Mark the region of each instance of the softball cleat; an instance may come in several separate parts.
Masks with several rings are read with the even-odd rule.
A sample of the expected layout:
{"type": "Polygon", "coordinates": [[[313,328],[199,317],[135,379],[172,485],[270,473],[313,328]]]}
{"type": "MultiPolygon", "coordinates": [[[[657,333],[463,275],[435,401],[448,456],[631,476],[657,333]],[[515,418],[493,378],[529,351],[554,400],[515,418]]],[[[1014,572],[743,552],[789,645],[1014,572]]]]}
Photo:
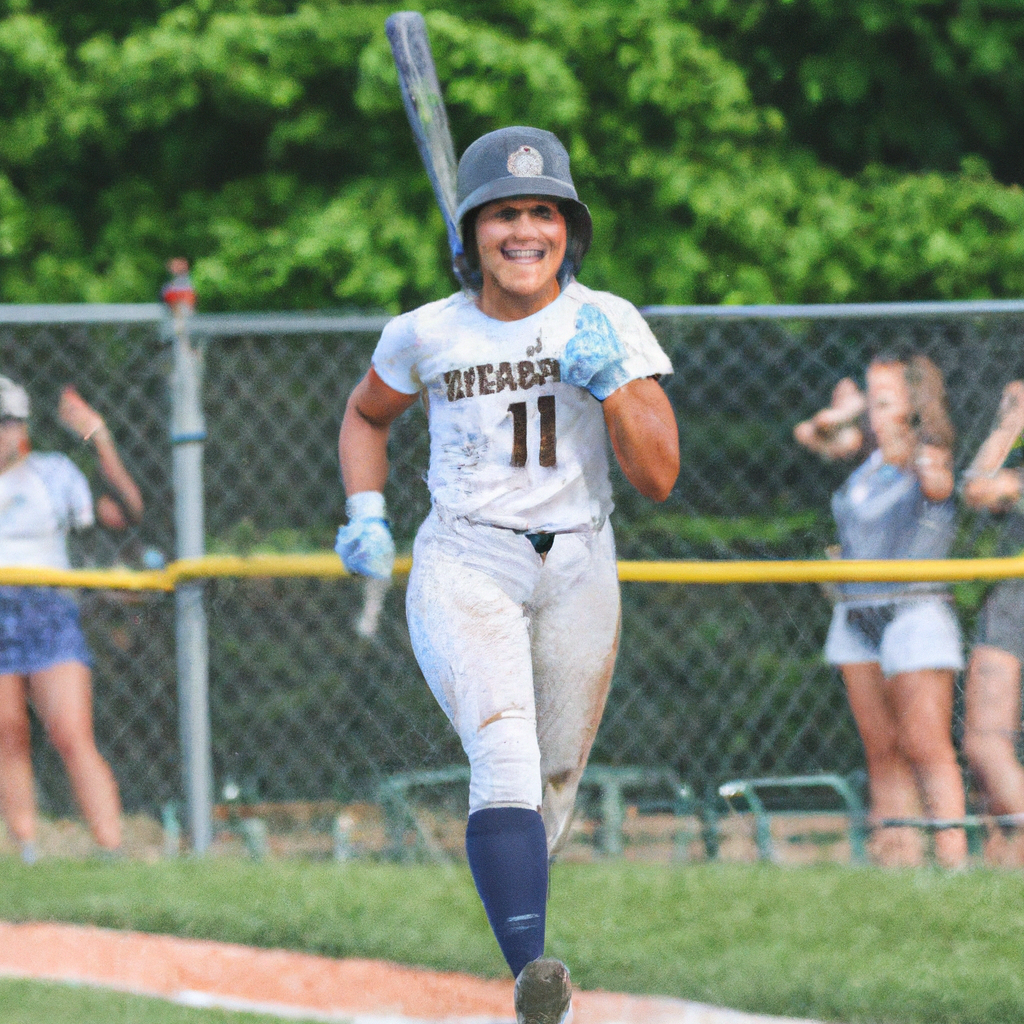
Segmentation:
{"type": "Polygon", "coordinates": [[[567,967],[560,960],[553,958],[539,958],[525,965],[516,980],[514,991],[514,1002],[517,1024],[571,1024],[572,1016],[570,976],[567,967]]]}

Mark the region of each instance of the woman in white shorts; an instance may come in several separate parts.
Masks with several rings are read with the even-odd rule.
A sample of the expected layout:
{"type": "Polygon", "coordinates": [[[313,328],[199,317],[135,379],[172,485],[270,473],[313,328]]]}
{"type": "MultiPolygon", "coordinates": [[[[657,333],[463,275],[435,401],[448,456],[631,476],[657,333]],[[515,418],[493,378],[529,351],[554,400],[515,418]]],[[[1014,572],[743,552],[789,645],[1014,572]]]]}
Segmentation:
{"type": "MultiPolygon", "coordinates": [[[[1014,578],[999,581],[988,594],[979,616],[964,691],[965,713],[964,752],[989,814],[1018,816],[1024,826],[1024,771],[1017,753],[1021,732],[1021,666],[1024,661],[1024,579],[1014,578]]],[[[993,513],[1001,528],[997,552],[1004,556],[1020,555],[1024,549],[1024,381],[1014,380],[1005,385],[994,427],[965,473],[962,494],[967,506],[993,513]]],[[[1024,832],[1019,825],[1015,833],[991,832],[985,853],[990,860],[1009,866],[1024,866],[1024,832]]]]}
{"type": "MultiPolygon", "coordinates": [[[[911,827],[878,828],[881,821],[926,815],[937,822],[963,818],[965,810],[964,786],[952,738],[954,678],[963,665],[961,633],[945,587],[918,583],[842,583],[825,646],[826,661],[839,667],[866,755],[874,835],[871,852],[885,866],[918,864],[924,855],[921,832],[911,827]]],[[[946,412],[941,373],[922,355],[884,354],[873,359],[866,372],[866,394],[849,378],[837,384],[830,407],[794,428],[797,441],[828,460],[867,457],[833,495],[832,508],[839,532],[841,557],[856,559],[946,558],[954,536],[952,450],[953,432],[946,412]]],[[[934,834],[936,858],[945,867],[961,866],[968,852],[963,828],[937,828],[934,834]]]]}

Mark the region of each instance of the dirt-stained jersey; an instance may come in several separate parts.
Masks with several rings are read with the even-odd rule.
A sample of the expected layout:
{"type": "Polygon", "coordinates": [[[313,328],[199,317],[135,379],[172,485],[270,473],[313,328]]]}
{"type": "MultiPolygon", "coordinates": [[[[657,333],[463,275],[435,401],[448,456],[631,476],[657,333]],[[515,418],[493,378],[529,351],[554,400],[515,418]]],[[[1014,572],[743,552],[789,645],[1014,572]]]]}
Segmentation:
{"type": "Polygon", "coordinates": [[[580,309],[589,304],[597,307],[611,324],[623,348],[624,381],[670,373],[673,367],[635,306],[609,293],[593,291],[573,280],[553,302],[528,318],[509,322],[492,319],[480,311],[471,296],[461,292],[398,317],[386,326],[373,356],[373,368],[386,384],[403,394],[425,393],[430,425],[431,450],[428,484],[434,506],[460,518],[520,531],[567,532],[600,528],[612,509],[607,453],[607,435],[601,405],[587,390],[561,381],[566,345],[575,333],[580,309]]]}

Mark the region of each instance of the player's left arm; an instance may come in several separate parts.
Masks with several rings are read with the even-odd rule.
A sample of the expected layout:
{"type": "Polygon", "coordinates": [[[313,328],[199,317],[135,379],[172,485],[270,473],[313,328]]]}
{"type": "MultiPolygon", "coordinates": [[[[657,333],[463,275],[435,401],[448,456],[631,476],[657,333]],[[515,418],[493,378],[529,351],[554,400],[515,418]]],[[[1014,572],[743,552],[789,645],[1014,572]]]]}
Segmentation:
{"type": "Polygon", "coordinates": [[[678,428],[671,404],[657,380],[651,376],[630,381],[609,394],[602,403],[605,421],[616,457],[629,482],[644,496],[659,502],[667,498],[677,479],[680,465],[678,428]]]}

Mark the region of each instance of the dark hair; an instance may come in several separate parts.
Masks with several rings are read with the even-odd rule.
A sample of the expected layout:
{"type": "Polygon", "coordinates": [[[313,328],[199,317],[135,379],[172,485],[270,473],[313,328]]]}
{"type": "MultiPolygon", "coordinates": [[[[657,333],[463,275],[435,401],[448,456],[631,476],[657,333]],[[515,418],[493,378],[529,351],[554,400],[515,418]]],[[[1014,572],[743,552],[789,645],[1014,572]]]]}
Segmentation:
{"type": "Polygon", "coordinates": [[[888,343],[886,347],[876,350],[869,359],[868,366],[891,364],[897,363],[907,365],[916,356],[920,354],[919,350],[909,338],[898,338],[888,343]]]}

